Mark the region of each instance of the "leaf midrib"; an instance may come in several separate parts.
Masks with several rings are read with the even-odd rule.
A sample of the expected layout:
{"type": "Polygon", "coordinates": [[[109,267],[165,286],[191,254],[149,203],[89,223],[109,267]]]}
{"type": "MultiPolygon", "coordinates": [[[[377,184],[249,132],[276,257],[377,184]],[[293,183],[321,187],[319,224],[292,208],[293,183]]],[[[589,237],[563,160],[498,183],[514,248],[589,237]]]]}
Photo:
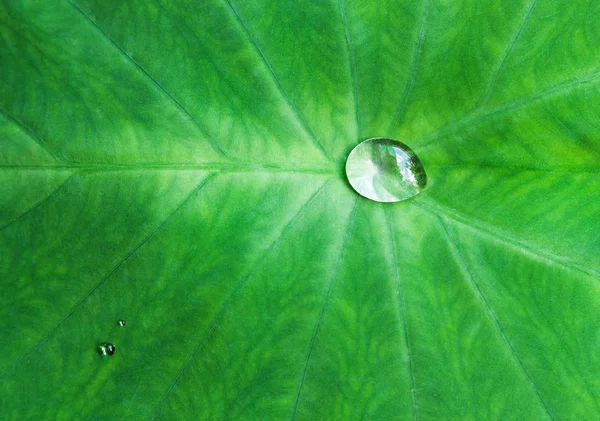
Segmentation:
{"type": "Polygon", "coordinates": [[[78,163],[59,165],[0,165],[0,171],[16,170],[45,171],[62,171],[67,170],[85,172],[109,172],[132,171],[204,171],[211,170],[221,173],[235,173],[239,172],[266,173],[290,173],[323,174],[333,175],[339,172],[337,165],[333,167],[321,167],[299,166],[292,165],[284,166],[265,164],[236,164],[235,163],[203,163],[199,164],[181,163],[142,163],[122,164],[100,163],[78,163]]]}

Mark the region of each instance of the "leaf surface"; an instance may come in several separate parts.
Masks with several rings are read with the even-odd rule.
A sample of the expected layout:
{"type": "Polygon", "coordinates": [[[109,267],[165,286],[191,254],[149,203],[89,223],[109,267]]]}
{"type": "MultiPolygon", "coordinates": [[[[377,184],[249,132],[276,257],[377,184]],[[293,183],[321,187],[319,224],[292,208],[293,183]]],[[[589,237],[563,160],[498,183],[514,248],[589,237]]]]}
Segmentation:
{"type": "Polygon", "coordinates": [[[4,419],[184,420],[211,419],[254,420],[592,420],[600,417],[600,288],[600,226],[599,59],[593,51],[600,38],[600,3],[585,1],[444,2],[437,0],[282,2],[219,0],[195,3],[183,1],[9,0],[0,4],[0,320],[3,338],[0,353],[0,408],[4,419]],[[355,194],[343,174],[345,159],[354,146],[366,138],[388,136],[413,147],[428,173],[428,188],[413,199],[393,204],[371,202],[355,194]],[[116,344],[116,355],[103,359],[96,350],[104,341],[116,344]]]}

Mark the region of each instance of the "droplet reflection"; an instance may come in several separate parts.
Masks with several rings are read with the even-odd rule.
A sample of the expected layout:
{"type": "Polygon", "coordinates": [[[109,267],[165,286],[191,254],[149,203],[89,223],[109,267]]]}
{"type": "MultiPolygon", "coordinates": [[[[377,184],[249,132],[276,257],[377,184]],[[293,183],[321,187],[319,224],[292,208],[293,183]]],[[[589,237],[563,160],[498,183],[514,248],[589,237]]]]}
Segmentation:
{"type": "Polygon", "coordinates": [[[379,202],[396,202],[408,199],[423,191],[427,182],[427,177],[424,169],[418,157],[407,145],[392,139],[384,138],[372,138],[362,142],[353,149],[346,162],[346,173],[351,186],[361,195],[369,199],[379,202]]]}

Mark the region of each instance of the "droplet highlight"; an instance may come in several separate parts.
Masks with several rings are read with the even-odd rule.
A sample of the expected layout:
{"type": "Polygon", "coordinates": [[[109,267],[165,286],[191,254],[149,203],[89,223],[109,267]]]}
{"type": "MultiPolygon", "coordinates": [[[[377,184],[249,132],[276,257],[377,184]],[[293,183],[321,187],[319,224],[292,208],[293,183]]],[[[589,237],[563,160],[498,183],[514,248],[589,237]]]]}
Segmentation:
{"type": "Polygon", "coordinates": [[[126,325],[127,323],[127,321],[123,319],[122,319],[118,321],[118,325],[122,327],[126,325]]]}
{"type": "Polygon", "coordinates": [[[359,194],[369,199],[379,202],[396,202],[408,199],[423,191],[427,183],[427,177],[423,165],[415,153],[406,145],[398,141],[387,138],[371,138],[360,143],[351,151],[346,163],[346,173],[350,184],[359,194]]]}
{"type": "Polygon", "coordinates": [[[99,346],[99,351],[101,355],[106,356],[110,356],[114,355],[116,351],[116,347],[113,344],[109,343],[105,343],[99,346]]]}

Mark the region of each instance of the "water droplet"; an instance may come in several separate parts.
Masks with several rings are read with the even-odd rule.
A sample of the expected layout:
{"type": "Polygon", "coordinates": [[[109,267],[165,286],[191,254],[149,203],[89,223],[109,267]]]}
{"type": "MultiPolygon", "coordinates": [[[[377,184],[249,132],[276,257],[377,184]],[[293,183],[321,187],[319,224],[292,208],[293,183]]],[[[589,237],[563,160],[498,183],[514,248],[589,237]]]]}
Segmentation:
{"type": "Polygon", "coordinates": [[[104,356],[110,356],[114,355],[116,351],[116,347],[113,344],[109,343],[105,343],[101,345],[100,344],[99,350],[100,354],[104,356]]]}
{"type": "Polygon", "coordinates": [[[392,139],[384,138],[371,138],[360,143],[351,151],[346,163],[346,173],[351,186],[361,195],[369,199],[379,202],[396,202],[405,200],[419,193],[425,188],[427,181],[426,173],[418,157],[407,145],[392,139]]]}
{"type": "Polygon", "coordinates": [[[127,323],[127,321],[123,319],[122,319],[118,321],[119,326],[125,326],[127,323]]]}

